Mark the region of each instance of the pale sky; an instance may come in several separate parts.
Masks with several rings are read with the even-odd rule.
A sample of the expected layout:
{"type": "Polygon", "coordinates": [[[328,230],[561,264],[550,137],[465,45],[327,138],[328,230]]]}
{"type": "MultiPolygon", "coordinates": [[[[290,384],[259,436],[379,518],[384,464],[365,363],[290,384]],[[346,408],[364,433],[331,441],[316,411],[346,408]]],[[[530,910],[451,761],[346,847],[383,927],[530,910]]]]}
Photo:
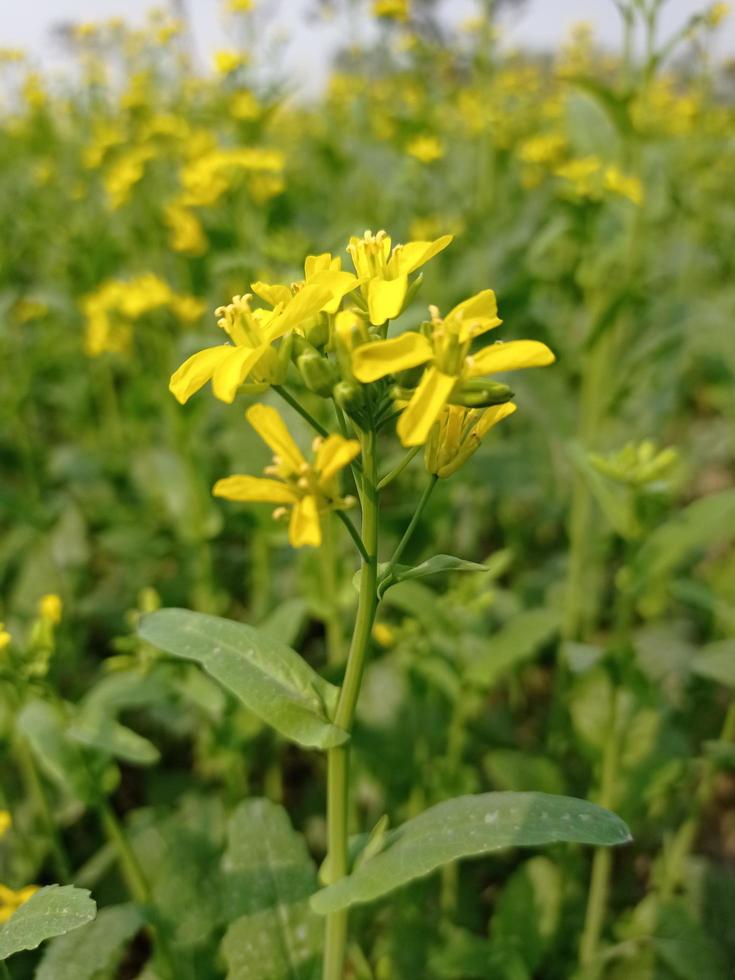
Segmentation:
{"type": "MultiPolygon", "coordinates": [[[[141,23],[146,10],[156,4],[145,0],[0,0],[0,46],[21,46],[48,64],[58,63],[59,51],[52,40],[51,27],[62,22],[102,20],[120,15],[134,23],[141,23]]],[[[506,15],[504,25],[508,42],[542,49],[555,47],[575,21],[586,20],[594,24],[597,37],[608,47],[615,47],[620,37],[619,17],[611,0],[528,0],[522,8],[506,15]]],[[[329,23],[309,15],[315,8],[314,0],[259,0],[279,10],[278,20],[289,33],[291,40],[284,54],[283,67],[311,89],[324,77],[327,57],[338,41],[345,39],[346,25],[338,19],[329,23]]],[[[208,63],[212,49],[227,45],[220,14],[220,0],[184,0],[193,28],[200,64],[208,63]]],[[[665,0],[662,20],[663,37],[694,13],[707,9],[711,3],[694,0],[665,0]]],[[[447,20],[458,23],[470,17],[476,10],[475,0],[443,0],[443,9],[447,20]]],[[[735,16],[734,12],[726,21],[717,40],[715,55],[731,58],[735,53],[735,16]]],[[[158,7],[166,7],[166,0],[158,0],[158,7]]],[[[369,10],[369,1],[365,0],[364,7],[369,10]]]]}

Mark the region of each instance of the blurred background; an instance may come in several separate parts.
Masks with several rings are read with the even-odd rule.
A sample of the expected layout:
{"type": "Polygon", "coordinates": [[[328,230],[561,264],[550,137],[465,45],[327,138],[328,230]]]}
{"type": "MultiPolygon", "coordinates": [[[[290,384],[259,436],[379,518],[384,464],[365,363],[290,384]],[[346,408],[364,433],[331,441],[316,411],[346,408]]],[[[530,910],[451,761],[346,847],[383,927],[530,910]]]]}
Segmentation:
{"type": "MultiPolygon", "coordinates": [[[[456,869],[389,902],[380,917],[355,917],[367,978],[598,977],[615,980],[723,980],[734,960],[735,842],[733,757],[735,662],[735,20],[726,3],[644,0],[542,3],[383,0],[175,2],[151,12],[142,1],[38,0],[0,8],[0,648],[6,684],[20,677],[50,709],[24,718],[73,862],[105,901],[120,889],[97,854],[98,833],[68,745],[83,743],[148,866],[175,944],[186,950],[197,980],[215,975],[223,924],[216,873],[228,808],[249,793],[284,802],[315,856],[324,851],[320,762],[286,746],[200,674],[166,660],[134,637],[139,615],[164,603],[254,622],[299,649],[326,677],[340,678],[354,606],[352,552],[335,525],[328,549],[293,552],[267,508],[214,501],[210,487],[226,473],[260,471],[268,455],[242,419],[253,392],[225,406],[203,390],[182,408],[168,392],[168,377],[190,353],[222,341],[212,311],[257,280],[289,283],[303,279],[303,257],[331,250],[349,269],[348,236],[386,227],[395,242],[456,236],[432,262],[398,329],[491,286],[497,293],[504,336],[543,339],[558,355],[555,367],[512,376],[518,407],[454,479],[440,483],[405,557],[412,562],[444,551],[489,564],[484,575],[446,577],[391,590],[381,611],[356,739],[356,825],[369,829],[384,812],[396,823],[447,796],[490,789],[543,789],[598,800],[623,815],[636,842],[596,868],[571,848],[456,869]],[[144,748],[97,731],[101,707],[133,727],[144,748]],[[149,830],[156,820],[197,865],[158,850],[149,830]],[[38,603],[49,592],[61,598],[52,617],[38,603]],[[178,927],[193,907],[197,929],[178,927]],[[591,874],[603,891],[588,901],[591,874]]],[[[42,820],[26,800],[34,839],[2,849],[5,881],[59,880],[42,820]]],[[[386,555],[400,537],[426,480],[421,455],[385,495],[386,555]]],[[[18,706],[10,697],[0,713],[3,750],[11,759],[18,706]]],[[[323,411],[294,370],[290,382],[316,414],[323,411]]],[[[24,801],[22,780],[10,775],[1,796],[24,801]]],[[[394,440],[385,439],[386,468],[401,456],[394,440]]],[[[304,445],[309,437],[297,415],[288,421],[304,445]]]]}

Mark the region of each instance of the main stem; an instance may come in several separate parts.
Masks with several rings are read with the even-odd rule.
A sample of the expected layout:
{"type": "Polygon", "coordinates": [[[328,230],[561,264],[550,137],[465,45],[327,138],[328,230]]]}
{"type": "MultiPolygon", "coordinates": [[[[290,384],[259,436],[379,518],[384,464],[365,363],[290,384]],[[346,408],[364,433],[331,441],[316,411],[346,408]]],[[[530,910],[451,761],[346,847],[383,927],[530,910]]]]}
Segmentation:
{"type": "MultiPolygon", "coordinates": [[[[378,522],[377,464],[375,450],[375,433],[364,434],[363,447],[362,541],[366,553],[362,563],[357,613],[342,687],[334,720],[336,725],[351,734],[376,609],[378,522]]],[[[334,882],[348,874],[348,832],[349,742],[328,751],[327,793],[328,869],[329,881],[334,882]]],[[[340,910],[327,916],[323,976],[323,980],[343,980],[348,918],[347,910],[340,910]]]]}

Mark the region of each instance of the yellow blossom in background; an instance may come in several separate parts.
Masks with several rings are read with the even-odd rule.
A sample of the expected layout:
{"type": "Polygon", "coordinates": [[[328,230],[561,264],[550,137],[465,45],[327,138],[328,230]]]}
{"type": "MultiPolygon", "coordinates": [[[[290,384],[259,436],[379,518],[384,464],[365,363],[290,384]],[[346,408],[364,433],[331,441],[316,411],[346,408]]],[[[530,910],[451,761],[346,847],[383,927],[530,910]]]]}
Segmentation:
{"type": "Polygon", "coordinates": [[[394,628],[387,624],[380,622],[376,622],[373,627],[372,632],[373,639],[383,648],[390,648],[395,642],[396,633],[394,628]]]}
{"type": "Polygon", "coordinates": [[[643,202],[643,186],[639,178],[623,174],[616,166],[610,165],[605,168],[603,176],[603,180],[605,189],[624,197],[628,198],[632,203],[639,205],[643,202]]]}
{"type": "Polygon", "coordinates": [[[203,312],[203,304],[197,298],[176,294],[168,284],[150,272],[130,281],[114,280],[104,283],[93,293],[86,296],[81,303],[86,322],[85,349],[88,356],[94,357],[106,353],[126,353],[131,345],[135,320],[153,311],[168,308],[179,320],[190,321],[199,318],[203,312]]]}
{"type": "Polygon", "coordinates": [[[555,175],[568,183],[574,194],[580,197],[588,197],[595,196],[599,187],[599,178],[602,168],[602,163],[599,158],[593,155],[573,159],[562,164],[554,170],[555,175]]]}
{"type": "Polygon", "coordinates": [[[372,11],[374,16],[399,21],[407,21],[410,14],[410,4],[409,0],[373,0],[372,11]]]}
{"type": "Polygon", "coordinates": [[[522,142],[518,149],[518,156],[524,163],[549,165],[558,161],[563,155],[566,149],[566,137],[560,133],[545,133],[530,137],[522,142]]]}
{"type": "Polygon", "coordinates": [[[0,838],[5,836],[12,825],[12,818],[10,813],[8,810],[0,809],[0,838]]]}
{"type": "Polygon", "coordinates": [[[254,7],[254,0],[225,0],[225,11],[229,13],[245,13],[251,11],[254,7]]]}
{"type": "Polygon", "coordinates": [[[38,609],[39,615],[53,625],[57,625],[61,622],[63,605],[61,598],[56,594],[46,594],[39,600],[38,609]]]}
{"type": "Polygon", "coordinates": [[[27,886],[17,891],[0,884],[0,923],[6,923],[17,909],[34,895],[39,890],[39,886],[35,885],[27,886]]]}
{"type": "Polygon", "coordinates": [[[27,323],[42,318],[48,314],[49,308],[47,304],[43,301],[29,298],[20,298],[13,309],[13,315],[17,323],[27,323]]]}
{"type": "Polygon", "coordinates": [[[226,75],[236,71],[247,63],[247,56],[242,52],[230,50],[219,50],[214,53],[213,58],[214,67],[219,74],[226,75]]]}
{"type": "Polygon", "coordinates": [[[464,382],[497,373],[547,365],[554,361],[554,355],[544,343],[531,340],[519,340],[493,344],[471,354],[470,349],[475,338],[500,325],[494,291],[487,289],[459,304],[442,320],[436,308],[431,307],[432,321],[423,333],[407,331],[392,339],[370,342],[355,349],[352,355],[352,366],[355,377],[364,384],[421,366],[424,370],[419,383],[403,408],[396,428],[404,447],[425,444],[435,422],[455,394],[460,394],[464,382]]]}
{"type": "Polygon", "coordinates": [[[278,150],[248,147],[225,150],[221,149],[210,150],[186,164],[179,173],[182,189],[181,204],[188,206],[208,206],[214,204],[228,189],[238,171],[280,175],[285,165],[284,154],[278,150]]]}
{"type": "Polygon", "coordinates": [[[0,622],[0,651],[1,651],[8,647],[12,640],[11,634],[5,629],[4,623],[0,622]]]}
{"type": "Polygon", "coordinates": [[[708,26],[712,28],[717,28],[730,13],[731,7],[730,3],[718,2],[713,4],[705,13],[705,20],[708,26]]]}
{"type": "Polygon", "coordinates": [[[512,402],[507,402],[500,405],[491,406],[484,409],[471,409],[456,405],[446,405],[432,429],[425,448],[425,464],[428,472],[442,478],[447,478],[457,471],[478,449],[483,438],[492,427],[516,411],[517,406],[512,402]]]}
{"type": "Polygon", "coordinates": [[[29,106],[34,109],[41,109],[47,104],[48,96],[43,84],[43,80],[41,75],[35,72],[30,72],[25,78],[22,89],[22,94],[24,99],[29,106]]]}
{"type": "Polygon", "coordinates": [[[444,147],[440,140],[436,137],[431,135],[422,135],[415,138],[408,143],[406,147],[406,152],[411,156],[423,163],[428,164],[442,158],[445,152],[444,147]]]}
{"type": "Polygon", "coordinates": [[[192,211],[173,202],[164,209],[164,220],[170,231],[169,244],[174,251],[194,256],[203,254],[207,249],[207,239],[200,221],[192,211]]]}
{"type": "Polygon", "coordinates": [[[259,118],[262,112],[262,106],[254,93],[248,90],[244,90],[234,93],[230,101],[230,111],[233,118],[243,121],[251,121],[259,118]]]}
{"type": "Polygon", "coordinates": [[[308,464],[276,409],[263,405],[254,405],[245,413],[249,422],[274,454],[273,464],[265,470],[269,478],[261,478],[244,475],[235,475],[219,480],[212,489],[215,496],[239,502],[263,502],[281,505],[273,514],[278,518],[290,509],[289,540],[293,547],[311,546],[318,547],[322,540],[320,515],[327,511],[350,506],[352,500],[339,496],[338,473],[356,458],[360,451],[360,442],[337,435],[314,439],[314,462],[308,464]]]}
{"type": "Polygon", "coordinates": [[[347,249],[352,259],[355,270],[363,282],[361,289],[369,311],[371,323],[378,326],[398,316],[403,307],[408,289],[408,276],[427,262],[451,243],[453,236],[445,235],[433,241],[413,241],[404,245],[400,244],[391,249],[391,240],[384,230],[374,235],[368,230],[362,238],[352,237],[347,249]]]}
{"type": "Polygon", "coordinates": [[[258,204],[262,204],[283,193],[286,187],[285,177],[281,174],[271,173],[256,173],[248,175],[246,183],[249,192],[253,200],[258,204]]]}
{"type": "Polygon", "coordinates": [[[5,63],[19,63],[25,60],[26,56],[25,52],[21,49],[1,47],[0,50],[0,64],[5,63]]]}
{"type": "Polygon", "coordinates": [[[146,145],[133,148],[127,151],[113,163],[103,176],[103,181],[111,209],[116,210],[126,203],[134,186],[143,178],[146,163],[156,155],[153,147],[146,145]]]}

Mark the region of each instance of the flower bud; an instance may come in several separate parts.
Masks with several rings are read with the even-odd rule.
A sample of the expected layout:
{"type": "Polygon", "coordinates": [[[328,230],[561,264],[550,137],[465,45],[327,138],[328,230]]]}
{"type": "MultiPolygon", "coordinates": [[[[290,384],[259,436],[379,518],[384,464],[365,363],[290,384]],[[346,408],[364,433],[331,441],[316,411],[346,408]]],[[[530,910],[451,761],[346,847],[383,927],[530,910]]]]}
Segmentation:
{"type": "Polygon", "coordinates": [[[487,380],[466,381],[450,400],[456,404],[471,408],[480,408],[503,404],[510,401],[515,394],[510,387],[504,384],[487,380]]]}
{"type": "Polygon", "coordinates": [[[330,361],[315,350],[311,349],[304,352],[297,359],[297,366],[305,384],[308,389],[321,397],[330,397],[333,389],[338,380],[339,376],[335,367],[330,361]]]}

